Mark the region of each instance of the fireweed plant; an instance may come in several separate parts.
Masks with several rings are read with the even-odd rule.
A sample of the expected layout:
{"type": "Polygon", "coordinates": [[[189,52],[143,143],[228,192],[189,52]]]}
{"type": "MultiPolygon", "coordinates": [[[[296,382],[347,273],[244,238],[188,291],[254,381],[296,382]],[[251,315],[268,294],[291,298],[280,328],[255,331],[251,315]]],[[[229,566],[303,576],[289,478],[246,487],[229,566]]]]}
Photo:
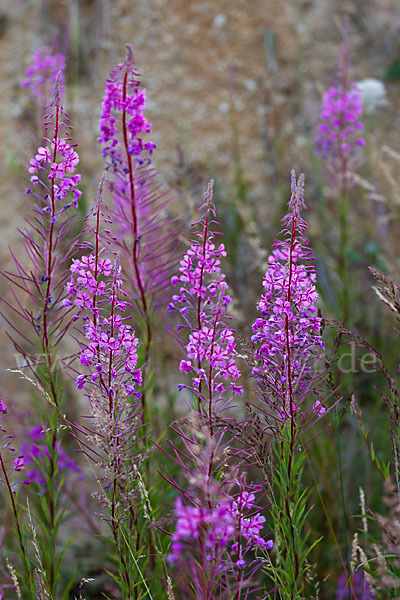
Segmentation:
{"type": "Polygon", "coordinates": [[[29,170],[32,186],[26,190],[27,197],[33,200],[32,216],[26,218],[26,228],[20,232],[25,253],[23,261],[10,250],[14,263],[15,271],[3,271],[2,275],[8,282],[12,301],[3,297],[3,308],[6,304],[14,318],[1,311],[9,327],[7,334],[15,349],[19,369],[29,376],[40,391],[41,402],[37,409],[39,419],[46,419],[46,426],[42,420],[44,436],[42,444],[41,457],[36,459],[36,466],[41,472],[41,483],[33,481],[36,517],[39,527],[37,533],[43,566],[42,576],[49,595],[55,599],[60,576],[60,549],[57,539],[60,525],[66,514],[62,493],[63,477],[59,469],[59,453],[62,434],[62,413],[64,401],[63,387],[58,352],[61,342],[71,323],[71,318],[66,312],[62,304],[67,273],[75,242],[68,235],[76,218],[78,201],[81,194],[78,187],[81,177],[76,171],[79,161],[79,156],[71,143],[69,119],[61,104],[59,82],[58,77],[53,101],[48,107],[45,128],[50,135],[31,160],[29,170]]]}
{"type": "MultiPolygon", "coordinates": [[[[46,103],[48,95],[54,95],[57,77],[58,73],[64,71],[66,66],[64,56],[61,52],[53,53],[48,47],[34,52],[33,58],[31,63],[26,69],[25,78],[21,83],[21,88],[28,88],[31,96],[38,100],[38,105],[41,109],[46,103]]],[[[60,92],[62,95],[63,91],[61,88],[60,92]]]]}
{"type": "Polygon", "coordinates": [[[336,83],[324,93],[320,117],[321,121],[316,139],[316,149],[322,160],[329,187],[334,190],[338,210],[339,240],[337,256],[337,273],[340,283],[339,304],[341,308],[341,320],[348,322],[351,300],[351,281],[348,262],[349,242],[350,192],[352,184],[352,174],[359,165],[362,158],[362,149],[365,145],[365,139],[362,134],[363,128],[362,116],[363,106],[361,95],[355,83],[351,77],[351,67],[349,57],[349,42],[346,28],[345,37],[342,47],[342,60],[339,70],[336,83]]]}
{"type": "MultiPolygon", "coordinates": [[[[324,348],[321,335],[321,319],[317,313],[316,275],[310,249],[304,235],[307,225],[300,213],[305,208],[304,197],[304,181],[302,175],[297,181],[293,170],[291,180],[291,196],[288,213],[282,221],[283,228],[270,256],[263,283],[264,291],[258,306],[261,315],[254,323],[252,341],[255,348],[252,361],[253,375],[258,379],[259,389],[258,403],[253,405],[263,420],[255,422],[259,429],[264,420],[264,430],[275,438],[275,465],[271,490],[271,510],[276,541],[277,560],[275,566],[270,565],[267,571],[276,585],[282,598],[294,600],[303,597],[306,573],[309,567],[307,558],[317,541],[308,546],[308,536],[304,526],[309,514],[306,504],[308,494],[301,484],[301,478],[305,456],[304,447],[307,443],[307,432],[327,411],[331,396],[324,397],[322,393],[324,374],[321,364],[324,348]]],[[[255,456],[259,464],[263,464],[263,456],[255,456]]]]}
{"type": "MultiPolygon", "coordinates": [[[[124,267],[124,278],[135,308],[134,315],[140,327],[142,343],[142,373],[145,380],[154,332],[154,309],[159,309],[169,301],[169,281],[176,263],[176,251],[179,228],[178,222],[172,220],[166,211],[170,198],[159,181],[158,174],[150,165],[155,146],[154,142],[144,140],[144,135],[151,133],[151,124],[144,115],[146,107],[146,90],[141,86],[140,73],[136,70],[132,46],[126,45],[126,61],[115,66],[108,78],[102,105],[99,142],[104,145],[103,154],[106,160],[107,178],[107,190],[111,197],[110,212],[116,247],[119,249],[124,267]]],[[[147,421],[146,384],[144,380],[141,400],[143,420],[147,421]]]]}
{"type": "Polygon", "coordinates": [[[75,430],[85,453],[95,465],[101,492],[96,492],[96,497],[105,510],[103,517],[108,523],[112,535],[111,539],[118,564],[118,574],[115,578],[124,598],[142,598],[139,588],[142,577],[138,561],[146,562],[139,558],[141,548],[140,525],[146,494],[141,477],[142,467],[146,454],[141,443],[139,430],[142,422],[140,405],[142,374],[137,364],[139,340],[124,314],[128,305],[121,276],[121,268],[118,255],[107,255],[105,251],[103,219],[109,223],[109,218],[102,208],[102,182],[100,186],[97,202],[89,218],[93,223],[88,227],[95,240],[85,244],[92,252],[72,261],[70,279],[66,285],[68,295],[63,304],[68,311],[73,306],[75,327],[81,335],[77,338],[80,348],[80,372],[76,378],[76,387],[83,391],[89,402],[90,413],[87,417],[89,424],[75,425],[75,430]]]}
{"type": "Polygon", "coordinates": [[[244,475],[238,478],[238,469],[229,469],[227,456],[217,457],[206,428],[197,430],[193,426],[188,430],[181,428],[180,433],[185,441],[185,453],[175,448],[175,458],[180,467],[180,473],[187,479],[185,489],[175,481],[169,480],[180,491],[174,509],[176,526],[172,536],[171,551],[167,558],[176,588],[188,598],[212,599],[217,598],[246,598],[253,594],[263,594],[262,588],[256,587],[257,573],[261,565],[260,552],[273,547],[273,541],[264,533],[266,518],[261,513],[262,509],[258,501],[262,494],[261,486],[247,484],[244,475]],[[209,476],[210,455],[218,467],[213,475],[209,476]]]}
{"type": "Polygon", "coordinates": [[[171,442],[172,457],[190,484],[185,491],[168,473],[164,476],[180,493],[175,504],[176,529],[173,535],[169,561],[175,566],[180,589],[187,590],[188,597],[207,599],[247,597],[253,574],[259,565],[252,557],[246,562],[245,555],[255,548],[271,548],[274,541],[265,539],[261,533],[266,519],[258,511],[254,486],[246,486],[244,473],[239,477],[241,462],[233,468],[230,457],[236,454],[227,435],[226,427],[221,424],[221,415],[234,407],[233,398],[241,395],[243,390],[237,382],[241,375],[239,368],[234,332],[229,326],[230,317],[227,312],[231,299],[225,277],[221,270],[221,260],[226,254],[224,244],[215,242],[215,208],[213,202],[213,180],[203,198],[200,220],[193,225],[198,229],[190,241],[190,246],[180,263],[179,273],[171,279],[172,284],[180,287],[169,306],[169,311],[179,311],[182,321],[178,326],[179,334],[177,340],[186,357],[180,362],[180,372],[191,375],[191,383],[178,385],[180,390],[188,390],[192,396],[187,399],[190,413],[184,424],[178,424],[172,427],[181,439],[181,448],[171,442]]]}
{"type": "MultiPolygon", "coordinates": [[[[362,120],[363,104],[360,92],[351,76],[352,69],[349,56],[350,48],[348,33],[348,25],[347,20],[344,25],[344,38],[341,50],[341,61],[335,83],[324,93],[321,112],[321,122],[316,140],[316,149],[321,158],[327,185],[334,195],[333,210],[338,222],[339,238],[333,251],[336,264],[336,282],[331,287],[337,291],[335,293],[340,310],[339,314],[335,313],[346,326],[350,326],[356,312],[350,310],[357,297],[355,285],[356,278],[351,273],[349,258],[351,250],[351,189],[354,183],[353,175],[363,161],[363,149],[366,143],[363,133],[364,126],[362,120]]],[[[343,472],[341,455],[340,424],[339,412],[336,412],[335,419],[336,441],[339,464],[343,519],[345,531],[346,560],[348,560],[349,553],[347,537],[347,519],[343,481],[343,472]]],[[[338,354],[343,346],[338,345],[338,354]]]]}

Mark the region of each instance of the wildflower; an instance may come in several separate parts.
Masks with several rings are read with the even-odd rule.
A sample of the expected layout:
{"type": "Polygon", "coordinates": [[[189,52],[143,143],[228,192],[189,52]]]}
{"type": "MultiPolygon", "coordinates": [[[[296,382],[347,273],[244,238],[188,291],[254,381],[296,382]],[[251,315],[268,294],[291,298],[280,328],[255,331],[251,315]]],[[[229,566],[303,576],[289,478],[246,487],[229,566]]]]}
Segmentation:
{"type": "Polygon", "coordinates": [[[233,519],[228,502],[224,502],[216,507],[210,508],[206,506],[196,506],[184,505],[179,497],[175,504],[175,514],[177,519],[175,532],[172,536],[172,552],[168,559],[174,563],[185,548],[181,541],[190,541],[199,540],[204,531],[206,531],[204,541],[209,558],[216,557],[219,551],[228,545],[229,539],[233,538],[235,532],[233,524],[233,519]]]}
{"type": "Polygon", "coordinates": [[[84,244],[93,249],[91,253],[73,261],[70,269],[71,275],[66,288],[81,337],[79,341],[80,351],[80,362],[88,373],[79,373],[76,382],[78,389],[84,389],[90,404],[90,426],[74,423],[74,430],[82,436],[81,443],[87,456],[94,462],[103,493],[95,495],[106,511],[120,570],[126,584],[128,597],[133,597],[136,584],[135,571],[129,568],[124,557],[128,555],[128,548],[141,546],[142,525],[138,526],[138,519],[142,517],[143,462],[148,458],[143,430],[144,423],[139,405],[127,395],[140,399],[139,387],[142,382],[142,374],[137,365],[139,340],[123,315],[129,303],[121,299],[126,295],[121,277],[122,269],[118,256],[112,259],[104,256],[104,242],[111,239],[99,236],[102,220],[110,221],[102,206],[102,197],[104,178],[99,185],[98,199],[88,218],[94,218],[95,225],[88,228],[94,236],[94,241],[84,244]]]}
{"type": "Polygon", "coordinates": [[[79,390],[90,383],[107,389],[108,395],[113,396],[113,391],[123,385],[128,393],[132,393],[141,382],[141,373],[137,366],[138,357],[137,350],[139,342],[132,327],[126,324],[121,314],[126,310],[127,302],[120,302],[119,295],[124,293],[121,277],[122,269],[118,261],[113,262],[107,258],[99,258],[96,253],[73,260],[71,267],[71,276],[66,288],[71,302],[77,309],[77,315],[84,319],[83,332],[87,341],[80,355],[81,364],[92,369],[92,375],[89,380],[83,373],[77,376],[76,384],[79,390]]]}
{"type": "Polygon", "coordinates": [[[237,353],[234,332],[228,325],[229,319],[227,312],[231,299],[225,277],[221,270],[221,261],[226,255],[224,244],[215,244],[215,236],[211,229],[215,212],[212,202],[213,182],[211,181],[204,196],[203,215],[198,224],[200,226],[187,252],[180,262],[179,274],[172,277],[171,284],[180,286],[178,292],[173,296],[168,311],[178,310],[189,333],[185,348],[186,358],[181,361],[180,366],[181,372],[191,373],[195,393],[204,398],[204,389],[208,389],[209,401],[215,408],[227,405],[222,402],[225,392],[237,395],[242,394],[242,387],[234,384],[241,374],[236,362],[237,353]]]}
{"type": "Polygon", "coordinates": [[[333,160],[341,160],[343,156],[354,156],[356,152],[357,148],[362,148],[365,144],[365,140],[361,134],[363,127],[361,116],[363,108],[363,103],[361,94],[357,86],[352,82],[346,82],[345,87],[341,86],[334,86],[330,88],[324,93],[322,105],[321,116],[322,123],[318,128],[319,134],[316,140],[318,152],[325,158],[329,156],[333,160]]]}
{"type": "MultiPolygon", "coordinates": [[[[5,403],[1,397],[0,398],[0,413],[1,413],[3,414],[7,414],[7,407],[5,403]]],[[[0,415],[0,421],[2,418],[1,414],[0,415]]]]}
{"type": "Polygon", "coordinates": [[[319,416],[325,413],[327,411],[319,400],[316,400],[312,407],[312,410],[319,416]]]}
{"type": "Polygon", "coordinates": [[[338,583],[337,594],[336,596],[337,600],[374,600],[374,597],[367,582],[363,571],[359,570],[354,573],[351,578],[351,585],[347,578],[345,573],[343,573],[339,576],[338,583]]]}
{"type": "MultiPolygon", "coordinates": [[[[155,148],[155,143],[144,139],[151,131],[151,124],[145,116],[146,102],[146,90],[141,86],[140,73],[136,70],[132,47],[128,44],[125,62],[115,66],[107,81],[101,112],[99,142],[104,145],[103,152],[108,173],[107,189],[112,199],[110,207],[110,222],[114,237],[113,241],[120,253],[124,269],[125,283],[129,285],[129,290],[142,331],[143,357],[144,366],[142,372],[144,380],[149,361],[153,335],[154,309],[165,305],[169,300],[169,281],[176,262],[176,249],[179,244],[179,222],[169,216],[165,210],[171,200],[164,185],[158,181],[158,174],[150,167],[151,157],[155,148]]],[[[143,392],[141,399],[144,420],[147,415],[146,397],[143,392]]]]}
{"type": "MultiPolygon", "coordinates": [[[[25,73],[26,77],[21,83],[21,88],[29,88],[34,98],[39,100],[42,103],[46,98],[47,94],[51,95],[54,94],[57,76],[60,71],[63,72],[65,69],[65,56],[60,52],[53,54],[50,48],[44,48],[34,52],[32,62],[27,68],[25,73]],[[46,90],[47,85],[51,86],[46,90]]],[[[60,92],[63,93],[63,88],[60,92]]]]}
{"type": "MultiPolygon", "coordinates": [[[[339,172],[341,179],[346,178],[350,163],[359,161],[359,149],[365,145],[365,140],[362,136],[363,124],[361,118],[363,107],[363,101],[360,91],[352,79],[350,72],[348,24],[346,20],[344,30],[344,39],[341,50],[342,56],[337,81],[324,93],[321,112],[321,123],[318,129],[319,134],[316,140],[317,150],[327,162],[336,178],[339,172]]],[[[343,181],[339,185],[344,186],[343,181]]]]}
{"type": "MultiPolygon", "coordinates": [[[[264,292],[258,305],[261,316],[254,321],[252,341],[256,344],[255,354],[256,364],[253,368],[253,374],[268,384],[279,398],[278,415],[279,420],[285,421],[300,410],[303,397],[315,375],[316,350],[324,347],[320,333],[321,319],[317,314],[316,272],[311,262],[311,251],[304,236],[307,225],[300,215],[300,211],[305,208],[304,197],[304,182],[302,177],[297,181],[293,170],[291,181],[291,196],[288,215],[282,220],[283,229],[268,260],[268,264],[263,282],[264,292]]],[[[323,411],[320,403],[315,403],[314,408],[320,415],[323,411]]]]}
{"type": "Polygon", "coordinates": [[[19,456],[14,459],[14,470],[16,471],[20,471],[24,470],[25,466],[24,458],[23,456],[19,456]]]}
{"type": "Polygon", "coordinates": [[[72,206],[78,209],[78,200],[82,193],[77,187],[81,179],[81,175],[74,172],[79,162],[79,155],[68,142],[66,138],[57,137],[52,140],[47,147],[39,147],[36,156],[30,160],[29,172],[33,183],[40,183],[48,193],[47,195],[48,201],[42,210],[47,213],[49,213],[53,223],[57,220],[57,213],[62,212],[72,206]],[[47,174],[48,184],[36,175],[46,170],[46,165],[50,165],[47,174]],[[65,203],[68,193],[72,193],[72,198],[65,203]],[[60,209],[55,203],[64,202],[60,209]]]}
{"type": "Polygon", "coordinates": [[[76,171],[80,159],[71,139],[71,129],[68,116],[62,106],[60,92],[60,79],[58,76],[55,86],[54,99],[47,107],[45,128],[47,135],[30,161],[29,172],[33,184],[28,188],[33,215],[26,219],[26,228],[21,231],[26,258],[22,260],[11,251],[14,264],[14,271],[3,271],[2,275],[7,279],[14,302],[10,303],[3,297],[3,302],[17,315],[25,320],[26,326],[19,330],[9,317],[2,311],[11,328],[11,337],[24,367],[28,368],[41,387],[50,392],[53,402],[58,406],[62,395],[58,384],[53,385],[56,375],[54,350],[58,345],[71,323],[62,306],[67,265],[75,249],[76,239],[70,234],[77,217],[78,200],[81,194],[77,187],[81,177],[76,171]],[[39,353],[43,361],[43,368],[37,369],[39,353]]]}
{"type": "Polygon", "coordinates": [[[124,142],[123,138],[122,125],[115,113],[123,111],[126,116],[126,128],[128,135],[126,139],[128,154],[135,157],[136,162],[140,164],[144,162],[143,155],[145,151],[151,155],[155,148],[155,143],[150,141],[144,142],[143,136],[151,131],[151,124],[144,115],[146,107],[146,89],[140,89],[140,73],[134,69],[133,49],[128,45],[126,62],[116,65],[110,74],[107,82],[102,104],[100,124],[101,135],[98,139],[100,143],[107,144],[103,151],[105,157],[110,157],[115,168],[117,168],[116,162],[120,162],[124,142]]]}
{"type": "Polygon", "coordinates": [[[247,565],[243,557],[250,549],[257,547],[268,549],[272,548],[273,541],[264,539],[261,534],[266,518],[259,513],[255,504],[256,495],[245,489],[242,480],[240,493],[233,497],[227,493],[223,493],[216,481],[209,481],[207,476],[196,473],[192,475],[192,481],[197,481],[196,489],[192,489],[190,494],[191,504],[185,504],[179,496],[175,503],[176,528],[172,536],[171,553],[168,558],[170,562],[175,563],[183,559],[183,555],[188,549],[193,557],[193,546],[206,549],[207,561],[214,564],[220,574],[224,571],[232,569],[233,564],[242,568],[247,565]],[[202,495],[206,488],[209,492],[209,497],[202,495]]]}
{"type": "MultiPolygon", "coordinates": [[[[27,476],[31,481],[35,481],[39,486],[44,488],[46,482],[44,473],[46,472],[45,467],[45,460],[50,458],[49,451],[46,445],[46,437],[45,433],[47,428],[46,422],[30,428],[27,433],[27,437],[21,442],[21,450],[24,454],[25,464],[28,469],[27,476]]],[[[73,461],[65,451],[60,441],[57,442],[57,464],[59,473],[64,476],[68,473],[72,473],[81,474],[81,467],[73,461]]]]}

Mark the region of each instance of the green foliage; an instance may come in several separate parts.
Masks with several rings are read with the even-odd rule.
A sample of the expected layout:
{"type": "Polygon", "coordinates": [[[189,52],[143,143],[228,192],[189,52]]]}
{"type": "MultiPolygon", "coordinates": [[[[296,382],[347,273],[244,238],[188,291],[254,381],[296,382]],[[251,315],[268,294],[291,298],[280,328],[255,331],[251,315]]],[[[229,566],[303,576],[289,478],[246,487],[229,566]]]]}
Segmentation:
{"type": "Polygon", "coordinates": [[[264,571],[277,588],[277,592],[282,600],[299,600],[304,597],[306,586],[306,574],[311,568],[309,561],[309,555],[322,538],[316,540],[310,544],[306,524],[312,508],[307,505],[309,497],[309,491],[303,488],[302,478],[305,456],[304,451],[299,447],[293,449],[289,441],[291,435],[290,426],[286,426],[283,431],[282,439],[277,442],[275,451],[274,488],[271,500],[271,511],[275,540],[275,550],[274,563],[270,558],[264,571]]]}
{"type": "Polygon", "coordinates": [[[388,81],[392,81],[398,79],[400,76],[400,58],[396,58],[389,66],[386,71],[384,75],[384,79],[388,81]]]}

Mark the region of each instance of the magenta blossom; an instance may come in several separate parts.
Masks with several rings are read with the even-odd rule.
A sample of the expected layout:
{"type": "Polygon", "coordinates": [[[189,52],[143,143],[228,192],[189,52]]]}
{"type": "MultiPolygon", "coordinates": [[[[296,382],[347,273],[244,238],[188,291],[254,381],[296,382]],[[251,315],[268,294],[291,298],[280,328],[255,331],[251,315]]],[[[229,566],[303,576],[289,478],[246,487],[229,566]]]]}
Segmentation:
{"type": "Polygon", "coordinates": [[[328,156],[336,160],[340,160],[343,155],[352,156],[356,153],[357,149],[365,146],[365,140],[361,134],[363,128],[363,124],[361,118],[363,108],[361,95],[354,83],[350,82],[345,88],[336,86],[329,88],[324,94],[321,113],[322,124],[318,128],[319,134],[316,140],[318,152],[324,157],[328,156]]]}
{"type": "Polygon", "coordinates": [[[14,470],[17,471],[21,471],[25,469],[25,465],[24,458],[23,456],[19,456],[14,459],[14,470]]]}
{"type": "Polygon", "coordinates": [[[215,211],[212,201],[213,191],[213,181],[204,196],[203,215],[198,224],[200,226],[187,252],[180,262],[179,274],[172,278],[171,283],[179,286],[179,290],[173,297],[168,310],[178,310],[185,325],[178,325],[178,329],[186,328],[189,334],[184,342],[186,356],[180,363],[181,372],[192,374],[193,390],[203,405],[208,394],[208,415],[211,419],[211,410],[226,408],[230,401],[224,395],[236,396],[242,394],[242,387],[236,383],[241,374],[237,365],[237,353],[234,332],[229,326],[228,307],[231,301],[225,277],[221,269],[221,261],[226,255],[224,243],[216,244],[214,234],[211,228],[215,211]]]}
{"type": "MultiPolygon", "coordinates": [[[[68,142],[69,140],[65,138],[55,138],[45,147],[39,147],[36,156],[30,160],[29,172],[31,176],[31,182],[43,186],[47,193],[47,199],[53,198],[53,207],[51,203],[42,209],[45,212],[51,212],[50,217],[52,224],[57,220],[57,213],[63,212],[71,206],[78,207],[78,199],[83,193],[76,188],[81,179],[81,175],[76,173],[76,169],[79,162],[79,155],[68,142]],[[46,177],[48,181],[39,177],[47,168],[46,177]],[[54,200],[57,204],[63,202],[62,208],[54,205],[54,200]],[[70,199],[66,201],[68,193],[72,193],[70,199]]],[[[28,187],[27,193],[33,193],[28,187]]]]}
{"type": "Polygon", "coordinates": [[[150,141],[145,142],[143,136],[151,132],[151,124],[144,115],[146,107],[146,90],[140,87],[140,73],[134,69],[133,49],[128,45],[127,50],[127,60],[123,63],[116,65],[110,74],[103,99],[100,123],[101,136],[99,138],[99,142],[106,145],[103,151],[104,157],[108,156],[117,163],[121,162],[121,151],[124,143],[119,115],[123,110],[126,117],[126,122],[128,153],[136,158],[137,163],[143,163],[143,152],[152,154],[156,145],[150,141]]]}
{"type": "Polygon", "coordinates": [[[64,301],[64,307],[75,306],[78,314],[83,320],[83,329],[86,340],[80,355],[80,363],[91,370],[91,375],[80,374],[76,381],[78,390],[89,384],[106,388],[110,397],[114,397],[121,385],[124,385],[126,392],[141,397],[137,388],[141,383],[141,372],[137,365],[138,357],[137,350],[139,342],[132,327],[126,324],[122,315],[128,303],[119,298],[124,293],[121,277],[121,268],[118,261],[112,262],[107,258],[99,258],[95,253],[79,259],[74,259],[71,268],[71,277],[66,286],[69,298],[64,301]]]}
{"type": "MultiPolygon", "coordinates": [[[[0,413],[1,413],[6,415],[8,411],[5,403],[1,397],[0,398],[0,413]]],[[[2,418],[1,414],[0,415],[0,420],[2,420],[2,418]]]]}
{"type": "Polygon", "coordinates": [[[45,48],[34,52],[32,63],[26,68],[26,77],[21,83],[21,88],[29,88],[33,97],[41,102],[46,102],[46,98],[54,94],[57,76],[60,71],[63,72],[65,69],[65,56],[61,53],[57,53],[53,54],[49,48],[45,48]]]}
{"type": "Polygon", "coordinates": [[[218,489],[218,484],[208,481],[207,490],[213,489],[213,495],[207,500],[201,498],[201,491],[197,490],[198,494],[190,494],[192,504],[186,504],[178,497],[175,504],[176,528],[172,536],[171,553],[168,560],[174,563],[184,560],[183,556],[187,551],[193,559],[193,547],[205,548],[207,562],[211,565],[215,565],[220,574],[224,571],[235,571],[235,567],[244,568],[246,564],[244,557],[250,550],[256,547],[267,550],[273,548],[273,541],[265,539],[261,533],[266,520],[257,509],[255,493],[246,489],[242,482],[240,494],[233,496],[226,493],[215,496],[214,492],[218,489]]]}
{"type": "MultiPolygon", "coordinates": [[[[251,340],[256,344],[255,355],[256,363],[252,372],[271,389],[277,402],[274,406],[275,418],[283,423],[297,413],[302,415],[302,403],[307,392],[311,388],[316,376],[316,366],[319,350],[324,347],[321,336],[321,319],[317,313],[316,273],[311,261],[311,252],[304,237],[307,225],[301,216],[300,211],[305,208],[304,199],[304,184],[302,176],[297,183],[295,173],[292,171],[291,190],[288,215],[282,220],[283,229],[272,253],[268,260],[268,265],[263,282],[264,292],[258,305],[261,315],[253,325],[254,334],[251,340]]],[[[322,415],[325,411],[319,400],[313,406],[314,414],[322,415]]]]}
{"type": "MultiPolygon", "coordinates": [[[[26,474],[30,481],[35,481],[39,486],[44,488],[46,484],[45,475],[44,460],[49,458],[49,452],[46,446],[45,432],[46,424],[39,424],[29,429],[27,433],[27,438],[22,441],[21,446],[21,450],[24,455],[25,465],[28,469],[26,474]]],[[[61,442],[57,443],[57,464],[59,472],[63,474],[72,473],[81,474],[81,469],[77,463],[67,454],[62,446],[61,442]]]]}

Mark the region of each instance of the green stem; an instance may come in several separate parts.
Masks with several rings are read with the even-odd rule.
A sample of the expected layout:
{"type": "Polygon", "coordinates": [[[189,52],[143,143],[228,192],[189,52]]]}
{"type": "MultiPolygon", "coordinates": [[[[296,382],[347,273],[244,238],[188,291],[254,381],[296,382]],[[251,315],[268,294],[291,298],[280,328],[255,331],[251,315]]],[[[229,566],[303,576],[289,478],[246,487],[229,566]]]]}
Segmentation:
{"type": "Polygon", "coordinates": [[[343,474],[341,454],[340,434],[339,429],[339,417],[337,409],[335,409],[335,427],[337,447],[338,454],[339,470],[340,482],[341,504],[344,526],[345,559],[346,571],[346,578],[349,579],[350,570],[349,559],[348,534],[348,523],[345,506],[343,474]]]}

